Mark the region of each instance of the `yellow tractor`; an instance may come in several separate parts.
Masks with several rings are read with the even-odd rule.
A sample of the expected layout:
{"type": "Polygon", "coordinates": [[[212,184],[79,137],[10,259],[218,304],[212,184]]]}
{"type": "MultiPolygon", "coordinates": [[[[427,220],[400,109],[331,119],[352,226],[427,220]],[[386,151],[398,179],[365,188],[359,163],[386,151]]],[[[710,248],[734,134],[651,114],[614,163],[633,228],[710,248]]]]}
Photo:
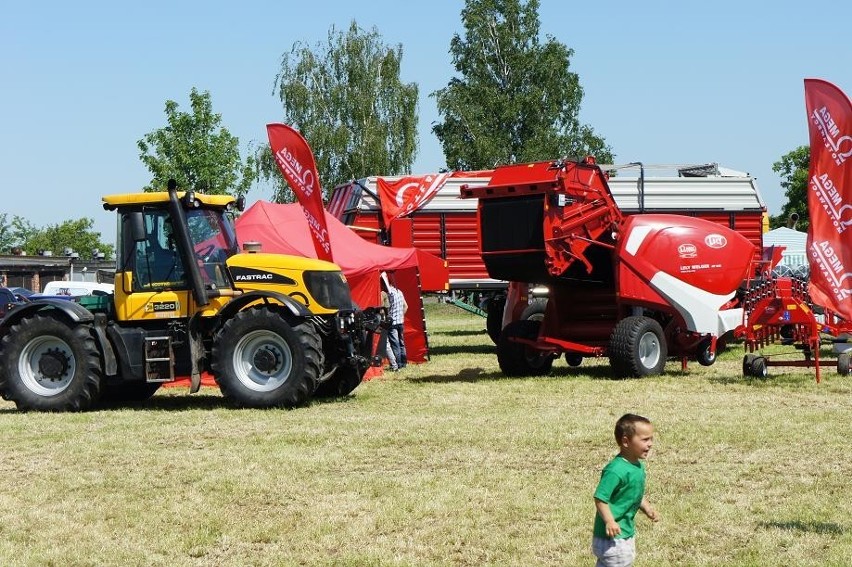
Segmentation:
{"type": "Polygon", "coordinates": [[[103,198],[105,209],[118,212],[117,256],[114,294],[84,297],[74,301],[52,298],[33,301],[11,311],[0,323],[0,394],[23,410],[76,411],[89,409],[102,400],[135,401],[148,399],[163,384],[185,375],[191,378],[190,392],[199,390],[202,372],[212,373],[224,397],[240,407],[294,407],[315,397],[347,395],[359,385],[368,366],[378,363],[387,324],[384,312],[376,308],[358,309],[353,303],[346,279],[336,264],[302,257],[260,253],[250,244],[240,253],[233,224],[234,213],[245,203],[230,196],[178,192],[172,180],[166,192],[111,195],[103,198]]]}

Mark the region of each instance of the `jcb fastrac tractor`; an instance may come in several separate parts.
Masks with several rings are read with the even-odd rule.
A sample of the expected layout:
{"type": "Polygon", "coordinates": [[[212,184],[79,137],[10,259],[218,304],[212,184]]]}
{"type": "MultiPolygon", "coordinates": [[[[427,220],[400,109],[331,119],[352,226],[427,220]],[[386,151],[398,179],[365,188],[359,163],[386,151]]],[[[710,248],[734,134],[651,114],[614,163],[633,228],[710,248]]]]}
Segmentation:
{"type": "Polygon", "coordinates": [[[297,406],[316,396],[346,395],[357,387],[374,358],[386,325],[382,312],[372,308],[361,311],[354,306],[346,279],[337,265],[323,261],[275,254],[239,252],[233,225],[233,211],[243,205],[232,197],[178,192],[171,181],[167,192],[104,196],[104,207],[118,213],[117,257],[114,295],[84,297],[77,301],[46,299],[20,306],[0,322],[0,394],[23,410],[69,411],[90,409],[101,400],[146,400],[163,384],[183,375],[191,377],[191,392],[198,391],[203,371],[212,373],[224,397],[241,407],[297,406]]]}

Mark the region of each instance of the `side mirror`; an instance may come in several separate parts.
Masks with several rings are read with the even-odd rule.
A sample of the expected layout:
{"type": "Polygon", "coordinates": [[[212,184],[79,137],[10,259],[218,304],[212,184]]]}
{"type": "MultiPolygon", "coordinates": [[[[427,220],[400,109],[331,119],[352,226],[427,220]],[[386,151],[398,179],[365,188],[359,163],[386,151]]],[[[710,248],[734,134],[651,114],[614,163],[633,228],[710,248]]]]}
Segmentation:
{"type": "Polygon", "coordinates": [[[146,234],[144,224],[144,218],[142,212],[137,211],[129,214],[127,222],[130,224],[130,234],[134,242],[146,241],[146,234]]]}
{"type": "Polygon", "coordinates": [[[244,211],[246,202],[245,196],[244,195],[240,195],[236,200],[236,207],[238,211],[244,211]]]}

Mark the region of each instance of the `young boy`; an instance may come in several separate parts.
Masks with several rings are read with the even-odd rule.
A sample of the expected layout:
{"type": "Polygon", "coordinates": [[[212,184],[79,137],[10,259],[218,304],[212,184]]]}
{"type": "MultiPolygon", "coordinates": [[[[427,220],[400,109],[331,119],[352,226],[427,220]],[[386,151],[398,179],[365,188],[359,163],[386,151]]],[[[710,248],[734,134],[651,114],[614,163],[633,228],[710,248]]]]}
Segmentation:
{"type": "Polygon", "coordinates": [[[649,419],[633,414],[626,414],[617,421],[615,428],[615,438],[620,451],[603,469],[600,481],[594,494],[596,513],[594,524],[592,550],[597,559],[596,567],[630,567],[635,559],[634,519],[638,509],[655,523],[660,517],[644,496],[646,474],[644,461],[653,445],[654,428],[649,419]]]}

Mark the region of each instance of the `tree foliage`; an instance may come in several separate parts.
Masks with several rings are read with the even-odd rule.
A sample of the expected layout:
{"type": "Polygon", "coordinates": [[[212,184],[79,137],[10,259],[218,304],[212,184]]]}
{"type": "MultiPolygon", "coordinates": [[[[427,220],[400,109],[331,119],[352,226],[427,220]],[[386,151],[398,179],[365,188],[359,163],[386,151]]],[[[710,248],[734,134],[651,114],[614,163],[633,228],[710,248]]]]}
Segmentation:
{"type": "Polygon", "coordinates": [[[807,230],[809,226],[808,203],[808,179],[810,163],[810,147],[805,145],[797,148],[784,155],[779,161],[773,164],[773,169],[781,178],[780,186],[784,189],[787,200],[783,207],[780,215],[770,218],[770,226],[774,228],[785,226],[793,213],[798,214],[799,218],[796,228],[803,231],[807,230]]]}
{"type": "Polygon", "coordinates": [[[137,142],[140,153],[140,158],[150,171],[153,177],[146,191],[163,191],[167,185],[168,180],[174,178],[179,187],[210,194],[230,194],[236,196],[245,194],[256,177],[255,157],[250,155],[243,161],[239,148],[239,139],[221,126],[221,115],[213,112],[210,93],[206,91],[200,93],[194,87],[190,94],[191,112],[180,112],[177,102],[168,99],[164,105],[168,126],[150,132],[137,142]]]}
{"type": "Polygon", "coordinates": [[[461,14],[465,37],[455,34],[451,41],[450,50],[458,77],[451,78],[447,86],[432,93],[443,121],[433,125],[433,130],[442,145],[448,166],[456,171],[489,168],[500,163],[536,161],[571,156],[595,155],[600,163],[612,163],[611,148],[587,125],[581,124],[578,117],[583,94],[578,75],[570,71],[570,60],[574,52],[550,36],[542,43],[540,39],[539,0],[467,0],[461,14]]]}
{"type": "Polygon", "coordinates": [[[93,230],[94,220],[90,218],[83,218],[65,221],[59,224],[38,228],[22,217],[14,216],[11,222],[7,222],[7,215],[3,212],[0,216],[0,243],[3,253],[8,254],[15,248],[19,248],[28,255],[36,255],[44,251],[49,251],[56,256],[62,256],[68,248],[79,254],[81,258],[91,258],[96,250],[104,253],[107,258],[112,257],[114,250],[114,245],[102,242],[100,233],[93,230]]]}
{"type": "MultiPolygon", "coordinates": [[[[417,150],[417,105],[418,89],[416,83],[403,83],[399,77],[403,54],[402,45],[390,47],[384,44],[377,30],[363,31],[354,20],[345,34],[331,26],[325,44],[318,43],[312,48],[301,42],[295,43],[289,52],[283,55],[280,70],[275,79],[275,89],[282,103],[284,112],[283,121],[299,129],[313,150],[320,178],[325,189],[358,177],[376,174],[400,174],[410,172],[417,150]]],[[[275,200],[282,202],[292,200],[292,194],[278,171],[267,146],[258,154],[261,174],[276,186],[275,200]]]]}

